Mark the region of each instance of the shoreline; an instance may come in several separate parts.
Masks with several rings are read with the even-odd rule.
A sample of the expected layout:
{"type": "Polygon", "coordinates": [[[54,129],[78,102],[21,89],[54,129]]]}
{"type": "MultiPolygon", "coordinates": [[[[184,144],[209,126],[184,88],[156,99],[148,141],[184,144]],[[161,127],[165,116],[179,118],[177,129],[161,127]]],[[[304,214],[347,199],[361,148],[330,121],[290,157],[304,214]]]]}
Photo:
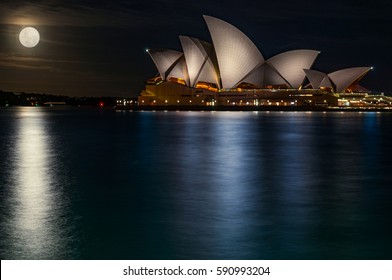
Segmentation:
{"type": "Polygon", "coordinates": [[[0,109],[20,107],[50,108],[52,109],[57,108],[84,108],[106,110],[136,111],[212,111],[240,112],[243,111],[249,112],[249,111],[272,112],[392,112],[392,107],[320,107],[298,106],[172,106],[170,105],[164,106],[106,106],[102,107],[98,106],[78,106],[68,105],[46,106],[34,106],[15,105],[11,106],[1,106],[0,109]]]}
{"type": "Polygon", "coordinates": [[[377,108],[367,107],[361,107],[357,108],[353,107],[346,108],[342,107],[318,107],[298,106],[294,107],[288,106],[137,106],[133,107],[116,107],[113,109],[120,110],[145,111],[232,111],[236,112],[241,111],[281,111],[293,112],[297,111],[302,112],[392,112],[392,107],[381,107],[377,108]]]}

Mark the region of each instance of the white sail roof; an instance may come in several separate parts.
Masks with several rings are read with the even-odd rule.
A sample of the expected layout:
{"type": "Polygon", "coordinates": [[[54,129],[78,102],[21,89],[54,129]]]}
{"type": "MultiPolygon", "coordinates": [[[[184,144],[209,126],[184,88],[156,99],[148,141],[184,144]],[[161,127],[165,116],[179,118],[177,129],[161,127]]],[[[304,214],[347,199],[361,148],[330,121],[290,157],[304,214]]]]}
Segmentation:
{"type": "Polygon", "coordinates": [[[319,71],[309,69],[305,69],[302,71],[304,71],[313,89],[317,89],[319,88],[321,83],[326,76],[327,78],[327,74],[319,71]]]}
{"type": "Polygon", "coordinates": [[[184,53],[178,51],[165,49],[157,50],[147,50],[153,60],[163,80],[173,77],[183,79],[188,86],[195,87],[199,81],[216,84],[219,89],[228,89],[233,88],[243,82],[253,84],[261,88],[272,86],[283,85],[293,88],[300,88],[305,78],[309,79],[311,86],[315,89],[322,87],[330,87],[336,92],[344,92],[348,87],[358,82],[372,67],[357,67],[344,69],[328,74],[310,69],[320,51],[302,49],[285,52],[277,55],[265,61],[259,50],[247,36],[238,29],[225,21],[209,16],[204,16],[214,45],[195,38],[180,35],[180,39],[184,53]]]}
{"type": "Polygon", "coordinates": [[[261,65],[256,67],[243,79],[242,79],[240,83],[242,83],[243,82],[252,84],[261,88],[264,87],[264,75],[265,69],[264,64],[261,65]]]}
{"type": "Polygon", "coordinates": [[[281,53],[267,60],[267,63],[275,69],[289,84],[293,88],[299,88],[302,84],[306,76],[303,69],[309,69],[313,64],[316,58],[320,52],[315,50],[308,50],[303,49],[299,50],[294,50],[281,53]]]}
{"type": "Polygon", "coordinates": [[[217,58],[223,88],[232,88],[237,84],[258,65],[264,62],[264,58],[258,49],[250,39],[241,31],[232,25],[222,20],[209,16],[203,16],[206,22],[211,35],[217,58]]]}
{"type": "Polygon", "coordinates": [[[318,87],[327,87],[331,88],[336,91],[336,87],[333,84],[329,77],[326,75],[320,83],[320,86],[318,87]]]}
{"type": "Polygon", "coordinates": [[[165,49],[158,49],[156,50],[147,50],[158,70],[162,79],[162,80],[166,80],[167,75],[168,73],[174,65],[183,55],[183,53],[178,51],[165,49]]]}
{"type": "Polygon", "coordinates": [[[178,60],[176,61],[169,73],[168,75],[167,73],[167,78],[169,78],[171,77],[183,79],[188,86],[189,86],[189,77],[187,69],[187,65],[186,65],[184,57],[183,56],[178,60]]]}
{"type": "Polygon", "coordinates": [[[214,59],[215,55],[213,48],[211,44],[201,40],[195,38],[184,36],[179,36],[183,48],[185,59],[188,71],[189,77],[190,86],[195,87],[197,82],[201,81],[206,82],[217,84],[219,88],[219,75],[216,70],[217,70],[216,59],[214,59]]]}
{"type": "Polygon", "coordinates": [[[258,66],[252,71],[242,80],[240,81],[243,82],[250,83],[260,87],[261,88],[268,86],[281,85],[285,85],[289,86],[287,81],[283,79],[279,73],[274,69],[266,63],[261,64],[263,65],[258,66]]]}
{"type": "Polygon", "coordinates": [[[285,85],[289,86],[288,82],[274,69],[269,65],[266,63],[265,62],[263,66],[264,68],[264,87],[268,86],[281,85],[285,85]]]}
{"type": "Polygon", "coordinates": [[[371,68],[372,67],[355,67],[353,68],[349,68],[336,71],[332,73],[328,74],[328,76],[336,86],[336,92],[342,92],[353,83],[364,76],[371,68]]]}

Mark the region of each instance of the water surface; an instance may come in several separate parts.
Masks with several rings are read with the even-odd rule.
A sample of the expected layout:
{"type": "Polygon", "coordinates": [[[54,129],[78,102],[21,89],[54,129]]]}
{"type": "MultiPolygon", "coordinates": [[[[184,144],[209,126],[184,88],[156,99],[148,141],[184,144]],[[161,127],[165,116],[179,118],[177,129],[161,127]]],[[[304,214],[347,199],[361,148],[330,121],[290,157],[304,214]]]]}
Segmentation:
{"type": "Polygon", "coordinates": [[[392,113],[320,112],[132,112],[89,109],[16,107],[0,109],[0,259],[391,259],[392,167],[392,113]]]}

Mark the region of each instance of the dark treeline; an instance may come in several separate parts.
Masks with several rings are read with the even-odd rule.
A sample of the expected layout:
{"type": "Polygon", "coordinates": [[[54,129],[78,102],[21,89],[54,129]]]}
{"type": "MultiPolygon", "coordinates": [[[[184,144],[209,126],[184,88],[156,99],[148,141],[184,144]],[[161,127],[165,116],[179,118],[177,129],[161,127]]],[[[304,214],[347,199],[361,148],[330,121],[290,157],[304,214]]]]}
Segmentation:
{"type": "Polygon", "coordinates": [[[99,107],[115,106],[118,99],[125,99],[122,97],[72,97],[60,95],[42,94],[35,93],[31,93],[19,92],[21,93],[8,92],[0,90],[0,106],[49,106],[51,102],[62,102],[66,105],[75,106],[101,106],[99,107]]]}

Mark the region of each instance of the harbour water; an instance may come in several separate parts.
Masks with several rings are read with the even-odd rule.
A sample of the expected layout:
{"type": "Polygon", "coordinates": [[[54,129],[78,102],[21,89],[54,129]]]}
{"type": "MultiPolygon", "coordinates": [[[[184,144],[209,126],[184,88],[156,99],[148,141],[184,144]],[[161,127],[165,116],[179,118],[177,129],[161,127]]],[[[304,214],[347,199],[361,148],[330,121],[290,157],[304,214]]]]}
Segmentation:
{"type": "Polygon", "coordinates": [[[0,259],[392,259],[392,146],[392,113],[327,112],[136,112],[72,108],[54,108],[12,107],[0,109],[0,259]]]}

